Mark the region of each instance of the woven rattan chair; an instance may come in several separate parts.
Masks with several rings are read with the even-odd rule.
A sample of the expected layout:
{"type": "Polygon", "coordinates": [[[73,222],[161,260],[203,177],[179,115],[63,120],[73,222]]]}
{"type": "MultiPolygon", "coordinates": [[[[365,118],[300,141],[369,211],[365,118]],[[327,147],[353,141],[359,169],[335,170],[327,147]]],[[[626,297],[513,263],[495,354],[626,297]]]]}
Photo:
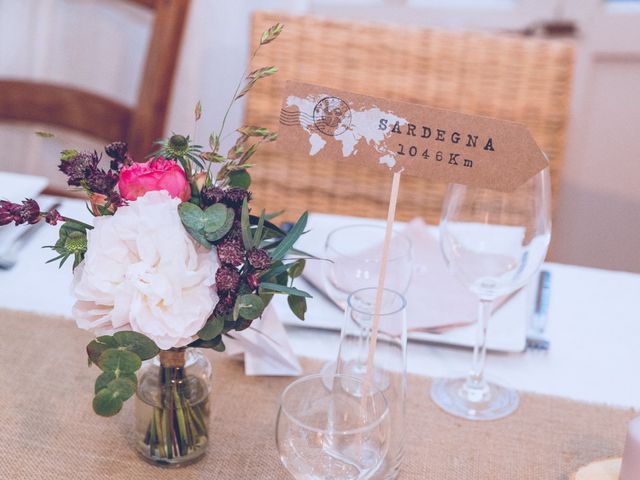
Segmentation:
{"type": "Polygon", "coordinates": [[[69,86],[13,79],[0,79],[0,121],[14,121],[35,122],[61,127],[89,135],[107,142],[124,139],[128,141],[130,151],[137,160],[143,159],[152,147],[153,142],[163,135],[164,126],[178,52],[190,0],[123,0],[154,10],[154,21],[141,86],[136,105],[131,108],[111,99],[69,86]]]}
{"type": "MultiPolygon", "coordinates": [[[[366,94],[521,122],[527,125],[538,143],[550,158],[553,190],[557,188],[558,175],[563,161],[573,67],[573,47],[571,43],[488,33],[453,31],[328,20],[314,17],[258,12],[253,17],[252,40],[254,44],[262,31],[279,20],[286,26],[278,41],[262,49],[253,62],[253,67],[276,65],[281,69],[277,75],[257,84],[247,99],[246,123],[277,128],[284,84],[288,78],[366,94]]],[[[382,218],[386,213],[391,177],[384,171],[328,162],[319,162],[287,155],[270,146],[256,153],[252,188],[258,201],[268,202],[270,208],[287,209],[288,217],[293,217],[305,210],[382,218]]],[[[404,175],[398,207],[398,219],[406,220],[419,216],[432,223],[438,222],[445,185],[435,184],[404,175]]]]}

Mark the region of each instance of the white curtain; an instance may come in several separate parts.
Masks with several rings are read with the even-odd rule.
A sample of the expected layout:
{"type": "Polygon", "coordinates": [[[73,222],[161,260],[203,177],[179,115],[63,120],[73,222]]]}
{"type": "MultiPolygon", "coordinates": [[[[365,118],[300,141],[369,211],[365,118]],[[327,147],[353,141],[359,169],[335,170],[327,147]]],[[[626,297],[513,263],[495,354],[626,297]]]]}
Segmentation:
{"type": "MultiPolygon", "coordinates": [[[[0,78],[17,78],[69,84],[101,94],[132,106],[137,95],[151,29],[152,12],[121,0],[0,0],[0,78]]],[[[194,133],[193,110],[198,99],[202,102],[203,112],[195,140],[206,145],[209,133],[218,126],[248,58],[250,15],[254,9],[275,9],[291,12],[303,12],[309,8],[307,0],[257,0],[237,1],[215,0],[192,0],[173,87],[166,132],[194,133]]],[[[66,148],[101,149],[104,142],[53,129],[44,125],[0,123],[0,169],[48,176],[54,186],[64,186],[64,178],[56,172],[59,152],[66,148]],[[44,139],[34,135],[35,130],[46,130],[57,134],[54,139],[44,139]]],[[[230,114],[228,132],[242,123],[242,106],[238,104],[230,114]]]]}

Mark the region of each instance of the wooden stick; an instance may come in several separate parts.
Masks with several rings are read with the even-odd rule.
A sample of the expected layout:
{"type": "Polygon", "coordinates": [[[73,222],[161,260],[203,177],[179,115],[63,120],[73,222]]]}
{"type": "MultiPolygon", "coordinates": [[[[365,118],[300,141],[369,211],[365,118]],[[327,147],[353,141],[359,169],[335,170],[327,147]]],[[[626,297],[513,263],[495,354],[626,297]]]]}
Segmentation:
{"type": "Polygon", "coordinates": [[[374,372],[374,360],[378,334],[380,315],[382,304],[389,253],[397,203],[401,173],[399,172],[394,172],[392,183],[383,248],[375,303],[373,320],[372,322],[368,350],[367,371],[363,388],[362,402],[366,399],[368,387],[373,380],[374,372]]]}

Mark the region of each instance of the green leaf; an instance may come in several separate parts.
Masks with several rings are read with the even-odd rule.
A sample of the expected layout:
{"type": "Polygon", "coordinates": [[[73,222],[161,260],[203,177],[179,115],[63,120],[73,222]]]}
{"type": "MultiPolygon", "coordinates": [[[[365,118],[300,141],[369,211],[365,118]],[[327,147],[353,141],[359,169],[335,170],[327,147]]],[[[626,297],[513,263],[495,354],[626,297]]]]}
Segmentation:
{"type": "Polygon", "coordinates": [[[299,259],[292,263],[290,268],[289,271],[289,275],[292,279],[298,277],[303,273],[306,263],[304,259],[299,259]]]}
{"type": "Polygon", "coordinates": [[[107,386],[110,382],[116,379],[122,379],[128,381],[135,388],[137,384],[137,378],[135,374],[131,373],[124,373],[112,371],[105,371],[98,376],[95,383],[95,395],[101,390],[108,387],[107,386]]]}
{"type": "Polygon", "coordinates": [[[307,310],[307,306],[306,299],[302,297],[296,296],[290,296],[286,299],[291,310],[299,319],[304,320],[305,314],[307,310]]]}
{"type": "Polygon", "coordinates": [[[308,293],[293,287],[284,286],[279,284],[266,282],[260,284],[260,293],[282,293],[295,296],[309,298],[313,297],[308,293]]]}
{"type": "Polygon", "coordinates": [[[211,248],[211,243],[205,238],[205,225],[207,218],[207,216],[203,210],[198,206],[189,202],[183,202],[178,207],[178,212],[182,222],[191,237],[206,248],[211,248]]]}
{"type": "Polygon", "coordinates": [[[188,227],[186,227],[187,232],[189,233],[191,237],[201,245],[208,249],[211,249],[212,247],[211,243],[208,241],[204,233],[200,232],[201,231],[196,231],[188,227]]]}
{"type": "Polygon", "coordinates": [[[117,378],[108,383],[107,389],[115,395],[116,395],[123,401],[124,401],[131,397],[135,392],[135,384],[133,384],[128,380],[124,378],[117,378]]]}
{"type": "Polygon", "coordinates": [[[110,348],[114,348],[118,347],[117,341],[111,336],[100,336],[93,340],[87,345],[86,349],[89,359],[89,364],[93,363],[99,366],[99,360],[102,353],[106,350],[110,348]]]}
{"type": "Polygon", "coordinates": [[[113,337],[119,346],[123,347],[139,356],[141,360],[147,360],[156,356],[160,350],[158,346],[151,339],[140,333],[131,331],[115,332],[113,337]]]}
{"type": "Polygon", "coordinates": [[[251,250],[253,242],[253,238],[250,229],[250,220],[249,216],[248,203],[246,197],[243,201],[241,216],[241,228],[243,243],[246,250],[251,250]]]}
{"type": "Polygon", "coordinates": [[[302,234],[306,226],[308,216],[308,212],[304,212],[286,236],[274,250],[270,254],[272,261],[281,260],[302,234]]]}
{"type": "Polygon", "coordinates": [[[220,341],[216,344],[214,344],[211,348],[216,351],[221,353],[225,351],[226,348],[224,343],[223,342],[221,338],[220,341]]]}
{"type": "Polygon", "coordinates": [[[178,207],[178,212],[182,222],[188,229],[191,229],[199,232],[204,231],[205,221],[205,214],[199,206],[188,202],[183,202],[178,207]]]}
{"type": "Polygon", "coordinates": [[[107,417],[113,416],[119,412],[123,405],[123,401],[118,394],[110,391],[107,387],[99,392],[94,398],[93,403],[93,410],[99,415],[107,417]]]}
{"type": "Polygon", "coordinates": [[[267,220],[271,220],[277,217],[283,213],[284,213],[285,210],[281,210],[274,212],[265,214],[265,219],[267,220]]]}
{"type": "Polygon", "coordinates": [[[247,320],[253,320],[261,316],[264,309],[264,303],[260,296],[253,294],[245,294],[238,297],[234,306],[233,317],[236,320],[241,317],[247,320]]]}
{"type": "Polygon", "coordinates": [[[218,336],[223,332],[225,319],[223,316],[211,316],[208,320],[205,325],[201,330],[197,332],[198,337],[203,340],[208,341],[213,339],[218,336]]]}
{"type": "Polygon", "coordinates": [[[217,203],[208,207],[204,212],[204,226],[203,226],[205,234],[215,232],[225,225],[228,215],[228,209],[225,205],[221,203],[217,203]]]}
{"type": "Polygon", "coordinates": [[[138,370],[141,365],[141,360],[139,356],[121,347],[122,349],[111,348],[104,351],[101,355],[98,364],[103,371],[119,371],[125,373],[132,373],[138,370]]]}
{"type": "Polygon", "coordinates": [[[207,231],[205,228],[205,238],[210,242],[214,242],[222,238],[229,232],[233,225],[235,218],[235,214],[233,209],[226,207],[221,204],[216,204],[212,206],[222,206],[225,210],[226,218],[224,222],[221,227],[214,231],[207,231]]]}
{"type": "Polygon", "coordinates": [[[250,174],[244,169],[241,170],[233,171],[229,174],[229,185],[233,187],[239,187],[244,189],[248,189],[251,183],[251,179],[250,174]]]}
{"type": "Polygon", "coordinates": [[[255,248],[259,248],[262,239],[265,219],[265,210],[263,209],[260,216],[256,230],[253,237],[253,247],[255,248]]]}

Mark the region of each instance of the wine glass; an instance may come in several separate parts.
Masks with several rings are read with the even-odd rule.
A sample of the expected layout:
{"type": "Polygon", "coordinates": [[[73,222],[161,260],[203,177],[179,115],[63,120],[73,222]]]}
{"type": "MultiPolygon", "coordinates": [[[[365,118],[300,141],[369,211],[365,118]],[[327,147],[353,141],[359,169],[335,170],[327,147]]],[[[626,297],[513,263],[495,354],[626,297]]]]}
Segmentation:
{"type": "MultiPolygon", "coordinates": [[[[328,235],[325,246],[325,257],[330,262],[324,262],[324,276],[326,289],[330,297],[345,310],[347,304],[347,298],[352,292],[365,288],[377,286],[381,263],[385,232],[385,227],[373,225],[350,225],[335,229],[328,235]]],[[[411,278],[412,269],[411,256],[411,242],[403,233],[393,232],[390,245],[390,253],[387,265],[385,287],[403,294],[407,291],[411,278]]]]}
{"type": "Polygon", "coordinates": [[[281,395],[276,430],[276,442],[282,463],[296,480],[312,479],[361,480],[369,479],[380,466],[387,452],[389,441],[389,410],[384,394],[373,385],[364,386],[365,380],[347,375],[333,375],[328,380],[325,374],[315,374],[300,378],[289,385],[281,395]]]}
{"type": "Polygon", "coordinates": [[[550,192],[549,171],[546,167],[512,192],[501,192],[455,184],[449,186],[444,202],[440,222],[440,245],[449,268],[479,299],[478,327],[472,366],[468,375],[460,378],[437,379],[432,383],[431,398],[444,410],[456,416],[476,420],[491,420],[505,417],[518,409],[519,397],[515,390],[486,379],[484,373],[487,332],[493,301],[524,286],[541,267],[549,245],[551,228],[550,215],[550,192]]]}

